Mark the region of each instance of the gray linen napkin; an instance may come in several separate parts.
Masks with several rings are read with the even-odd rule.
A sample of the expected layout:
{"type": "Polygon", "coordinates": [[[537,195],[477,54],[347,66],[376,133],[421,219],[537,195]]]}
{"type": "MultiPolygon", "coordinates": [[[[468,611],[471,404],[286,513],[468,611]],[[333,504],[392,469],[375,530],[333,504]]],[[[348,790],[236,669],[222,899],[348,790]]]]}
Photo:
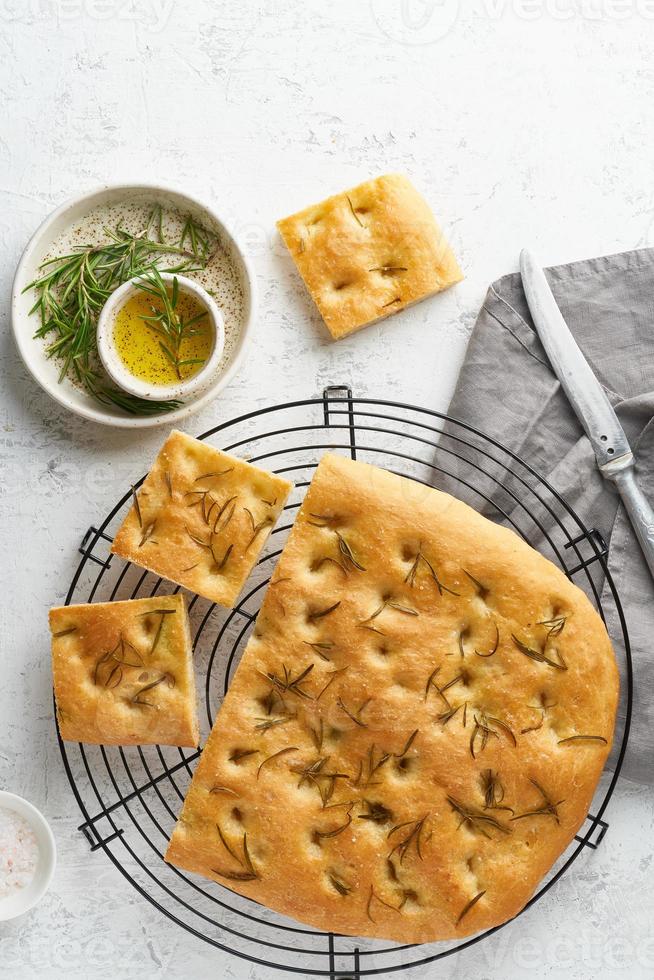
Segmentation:
{"type": "MultiPolygon", "coordinates": [[[[634,664],[634,703],[631,735],[623,770],[626,777],[654,784],[654,584],[616,492],[600,476],[592,449],[553,373],[532,324],[519,274],[512,274],[491,285],[475,326],[448,414],[485,431],[534,467],[573,507],[587,526],[597,527],[609,544],[609,566],[625,611],[634,664]]],[[[546,274],[564,318],[617,411],[635,453],[639,482],[651,501],[654,497],[654,249],[646,249],[549,268],[546,274]]],[[[620,662],[625,659],[617,616],[606,586],[602,596],[609,630],[620,662]]],[[[491,488],[490,495],[497,501],[497,492],[491,488]]],[[[451,488],[461,497],[461,487],[451,488]]]]}

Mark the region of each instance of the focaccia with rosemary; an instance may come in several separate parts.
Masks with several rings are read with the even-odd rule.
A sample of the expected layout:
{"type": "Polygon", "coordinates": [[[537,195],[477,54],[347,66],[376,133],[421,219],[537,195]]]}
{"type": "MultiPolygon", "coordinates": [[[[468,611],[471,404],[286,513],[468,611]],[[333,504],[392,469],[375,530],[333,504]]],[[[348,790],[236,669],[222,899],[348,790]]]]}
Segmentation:
{"type": "Polygon", "coordinates": [[[284,479],[174,429],[167,439],[140,490],[134,494],[134,502],[113,542],[112,552],[228,608],[234,604],[284,506],[292,485],[284,479]]]}
{"type": "Polygon", "coordinates": [[[199,733],[190,631],[184,598],[180,595],[159,596],[142,599],[51,608],[49,619],[52,638],[52,662],[58,723],[62,739],[103,745],[160,744],[192,747],[198,745],[199,733]]]}
{"type": "Polygon", "coordinates": [[[397,173],[375,178],[281,220],[277,224],[284,241],[333,338],[337,339],[443,290],[460,281],[463,277],[456,259],[426,202],[406,177],[397,173]]]}
{"type": "Polygon", "coordinates": [[[172,864],[204,875],[275,910],[327,931],[417,943],[461,937],[500,924],[520,911],[585,818],[613,736],[618,687],[616,663],[605,627],[585,596],[563,573],[510,530],[497,526],[452,496],[365,464],[327,454],[320,463],[272,579],[252,635],[203,752],[166,855],[172,864]]]}

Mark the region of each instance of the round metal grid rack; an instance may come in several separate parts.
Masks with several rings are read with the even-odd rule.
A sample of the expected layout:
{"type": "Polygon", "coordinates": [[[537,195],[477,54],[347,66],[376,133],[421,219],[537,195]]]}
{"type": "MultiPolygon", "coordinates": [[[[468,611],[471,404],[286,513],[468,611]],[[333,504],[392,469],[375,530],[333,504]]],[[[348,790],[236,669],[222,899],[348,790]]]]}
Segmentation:
{"type": "MultiPolygon", "coordinates": [[[[560,496],[531,467],[481,432],[436,412],[390,401],[354,397],[348,388],[329,387],[321,396],[256,411],[211,429],[199,438],[287,476],[296,483],[279,526],[273,531],[244,594],[233,610],[222,609],[197,596],[189,595],[197,674],[204,686],[203,742],[247,642],[271,573],[321,454],[330,449],[379,465],[423,483],[451,491],[493,519],[502,521],[552,560],[587,593],[603,618],[609,609],[623,679],[613,772],[605,772],[590,812],[577,837],[550,872],[526,908],[538,900],[582,854],[596,849],[609,826],[603,818],[618,777],[628,738],[632,699],[632,674],[628,635],[620,603],[606,564],[606,545],[597,531],[587,528],[560,496]]],[[[65,768],[84,820],[80,827],[94,852],[101,849],[138,892],[174,922],[211,945],[258,964],[301,975],[358,980],[363,977],[390,974],[433,962],[462,950],[496,931],[490,930],[463,941],[419,946],[398,946],[323,933],[299,925],[215,883],[185,873],[163,862],[163,855],[200,752],[160,746],[104,747],[59,741],[65,768]]],[[[128,490],[99,527],[89,528],[80,549],[83,556],[69,588],[66,603],[104,601],[175,592],[179,587],[109,554],[109,545],[131,502],[128,490]]]]}

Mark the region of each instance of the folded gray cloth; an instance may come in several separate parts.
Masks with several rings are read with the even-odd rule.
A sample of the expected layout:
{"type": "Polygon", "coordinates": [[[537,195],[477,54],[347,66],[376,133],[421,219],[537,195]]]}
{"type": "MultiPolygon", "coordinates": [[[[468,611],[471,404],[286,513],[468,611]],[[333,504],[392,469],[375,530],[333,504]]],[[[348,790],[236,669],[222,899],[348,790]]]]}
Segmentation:
{"type": "MultiPolygon", "coordinates": [[[[654,783],[654,584],[616,491],[599,474],[592,449],[552,371],[531,321],[519,274],[505,276],[491,286],[476,323],[448,414],[482,430],[533,466],[567,500],[588,527],[595,526],[609,543],[609,567],[625,612],[634,663],[634,704],[631,735],[623,770],[625,775],[640,782],[654,783]]],[[[654,249],[645,249],[547,269],[547,277],[564,318],[614,406],[636,454],[638,481],[650,500],[654,498],[654,249]]],[[[624,662],[622,633],[607,585],[601,594],[607,623],[620,662],[624,662]]],[[[507,513],[513,502],[489,483],[487,495],[507,513]]],[[[447,487],[462,497],[461,485],[447,487]]],[[[492,504],[484,510],[497,520],[492,504]]],[[[473,503],[480,510],[478,496],[473,503]]]]}

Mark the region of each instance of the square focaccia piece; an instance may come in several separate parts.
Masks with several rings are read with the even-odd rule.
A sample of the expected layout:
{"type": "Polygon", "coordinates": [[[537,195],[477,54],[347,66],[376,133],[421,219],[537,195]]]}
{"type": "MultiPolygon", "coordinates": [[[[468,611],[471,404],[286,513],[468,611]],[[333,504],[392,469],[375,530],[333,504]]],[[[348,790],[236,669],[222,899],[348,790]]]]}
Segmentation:
{"type": "Polygon", "coordinates": [[[463,278],[457,262],[428,205],[406,177],[396,174],[378,177],[279,221],[278,228],[297,267],[333,338],[338,339],[453,285],[463,278]]]}
{"type": "Polygon", "coordinates": [[[604,625],[584,593],[512,531],[496,525],[451,496],[360,462],[327,454],[320,463],[269,586],[253,632],[200,759],[167,853],[168,860],[318,929],[412,943],[451,939],[494,927],[517,914],[583,823],[611,744],[618,692],[617,666],[604,625]]]}
{"type": "Polygon", "coordinates": [[[231,607],[237,598],[284,506],[292,485],[284,479],[216,449],[179,431],[173,431],[163,446],[114,540],[112,552],[223,606],[231,607]]]}
{"type": "Polygon", "coordinates": [[[192,747],[198,745],[199,735],[191,640],[187,613],[183,596],[173,595],[123,601],[58,607],[51,609],[49,618],[52,640],[52,657],[55,695],[59,727],[62,739],[103,745],[158,744],[192,747]]]}

